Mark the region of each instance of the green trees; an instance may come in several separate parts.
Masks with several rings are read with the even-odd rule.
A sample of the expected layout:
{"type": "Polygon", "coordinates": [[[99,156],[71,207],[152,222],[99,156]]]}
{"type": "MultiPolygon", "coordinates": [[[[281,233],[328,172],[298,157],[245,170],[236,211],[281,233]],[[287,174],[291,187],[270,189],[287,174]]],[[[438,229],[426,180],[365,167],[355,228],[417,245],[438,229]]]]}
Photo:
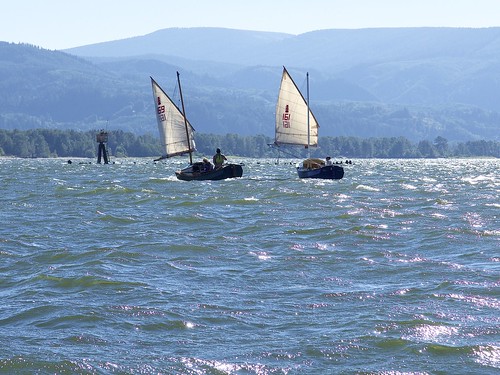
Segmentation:
{"type": "MultiPolygon", "coordinates": [[[[327,156],[346,158],[425,158],[448,157],[500,157],[500,142],[481,140],[449,145],[447,139],[438,136],[434,141],[423,140],[414,145],[404,137],[374,138],[344,137],[320,137],[319,148],[311,149],[312,156],[323,158],[327,156]]],[[[97,153],[96,131],[79,132],[74,130],[36,129],[23,131],[19,130],[0,130],[0,156],[33,157],[96,157],[97,153]]],[[[268,145],[274,142],[272,138],[263,135],[245,136],[234,134],[221,135],[209,134],[196,134],[197,154],[211,157],[217,148],[221,148],[226,155],[230,155],[261,158],[266,157],[274,157],[278,154],[268,145]]],[[[107,147],[111,156],[120,157],[156,157],[161,155],[159,140],[150,134],[137,136],[132,133],[118,130],[110,131],[107,147]]],[[[305,157],[305,150],[291,147],[286,154],[298,157],[305,157]]]]}
{"type": "Polygon", "coordinates": [[[434,141],[434,146],[437,151],[440,155],[446,156],[448,152],[448,140],[440,136],[438,136],[434,141]]]}

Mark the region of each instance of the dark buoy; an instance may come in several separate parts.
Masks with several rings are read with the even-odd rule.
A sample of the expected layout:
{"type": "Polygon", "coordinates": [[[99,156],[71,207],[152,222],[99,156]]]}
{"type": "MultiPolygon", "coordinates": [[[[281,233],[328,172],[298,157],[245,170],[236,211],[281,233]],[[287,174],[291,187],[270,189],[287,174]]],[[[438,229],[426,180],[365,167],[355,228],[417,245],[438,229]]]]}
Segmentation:
{"type": "Polygon", "coordinates": [[[106,148],[105,143],[107,143],[108,139],[108,133],[103,130],[101,130],[96,136],[96,140],[99,144],[98,149],[98,156],[97,163],[101,165],[101,159],[105,160],[104,161],[104,165],[109,163],[109,159],[108,152],[106,148]]]}

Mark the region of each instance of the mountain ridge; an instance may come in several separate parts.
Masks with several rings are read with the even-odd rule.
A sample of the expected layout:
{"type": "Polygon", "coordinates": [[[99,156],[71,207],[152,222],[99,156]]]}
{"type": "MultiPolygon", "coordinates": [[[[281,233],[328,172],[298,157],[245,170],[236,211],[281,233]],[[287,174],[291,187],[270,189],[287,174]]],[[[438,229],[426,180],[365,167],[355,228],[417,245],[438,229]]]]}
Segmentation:
{"type": "MultiPolygon", "coordinates": [[[[141,58],[140,53],[151,53],[189,61],[207,61],[212,68],[211,72],[203,71],[207,74],[225,73],[228,64],[234,67],[263,66],[286,66],[300,71],[313,70],[318,71],[318,78],[325,80],[333,79],[345,81],[380,101],[394,104],[425,105],[456,103],[476,105],[491,110],[500,110],[500,103],[491,100],[491,92],[500,91],[500,28],[407,28],[337,29],[319,30],[297,35],[213,28],[197,28],[181,29],[162,29],[134,40],[141,43],[149,40],[145,47],[133,44],[123,48],[120,41],[107,43],[108,49],[99,56],[103,57],[112,54],[123,57],[141,58]],[[226,64],[219,72],[213,64],[226,64]],[[154,40],[155,50],[150,50],[151,40],[154,40]],[[484,80],[479,86],[477,76],[484,80]],[[120,51],[108,48],[115,45],[120,51]],[[162,49],[162,45],[175,47],[162,49]],[[197,38],[199,34],[203,37],[200,42],[197,38]],[[490,77],[489,82],[483,77],[490,77]],[[246,38],[238,38],[242,34],[246,38]]],[[[82,57],[96,56],[97,51],[91,46],[66,51],[82,57]]],[[[202,72],[201,64],[187,63],[194,72],[202,72]]]]}
{"type": "Polygon", "coordinates": [[[311,106],[321,125],[321,135],[364,136],[406,136],[413,140],[443,136],[451,140],[498,139],[498,116],[500,104],[495,98],[500,90],[500,28],[475,29],[429,28],[334,30],[320,30],[298,35],[216,28],[162,29],[143,36],[79,47],[61,51],[50,51],[31,46],[0,43],[0,127],[8,128],[32,122],[61,127],[73,126],[79,129],[98,128],[104,124],[136,133],[156,132],[149,76],[153,76],[169,93],[175,85],[175,72],[180,71],[190,120],[200,132],[221,134],[227,133],[272,135],[274,131],[274,109],[282,66],[286,66],[298,84],[303,83],[306,71],[310,73],[311,89],[311,106]]]}
{"type": "Polygon", "coordinates": [[[291,34],[228,29],[224,28],[206,27],[208,28],[172,28],[162,29],[145,35],[71,48],[62,51],[72,54],[81,56],[92,57],[103,56],[112,57],[138,56],[152,54],[161,54],[199,60],[213,60],[201,58],[207,54],[218,62],[225,62],[234,54],[245,54],[244,50],[252,49],[272,42],[277,39],[281,40],[291,36],[291,34]],[[220,54],[222,50],[228,50],[228,52],[220,54]],[[162,49],[169,53],[161,53],[162,49]]]}
{"type": "MultiPolygon", "coordinates": [[[[247,65],[254,65],[257,60],[263,65],[302,65],[281,61],[289,59],[288,54],[297,57],[305,56],[313,61],[309,66],[317,68],[318,62],[325,60],[325,55],[321,53],[327,51],[334,56],[351,62],[355,60],[367,62],[382,61],[390,57],[391,61],[399,61],[408,58],[435,58],[439,56],[462,56],[472,54],[479,58],[491,56],[498,60],[500,55],[500,28],[438,28],[434,27],[406,28],[327,29],[312,31],[297,35],[280,33],[253,31],[211,27],[213,28],[166,28],[141,36],[71,48],[62,51],[75,55],[88,57],[107,56],[134,56],[146,54],[160,54],[205,60],[204,56],[216,56],[214,61],[247,65]],[[234,45],[242,46],[243,54],[234,53],[234,45]],[[219,54],[223,49],[228,49],[232,54],[227,53],[219,54]],[[258,59],[256,53],[263,55],[258,59]],[[315,54],[306,53],[307,49],[315,54]],[[216,51],[210,51],[217,47],[216,51]]],[[[335,61],[332,66],[337,66],[335,61]]]]}

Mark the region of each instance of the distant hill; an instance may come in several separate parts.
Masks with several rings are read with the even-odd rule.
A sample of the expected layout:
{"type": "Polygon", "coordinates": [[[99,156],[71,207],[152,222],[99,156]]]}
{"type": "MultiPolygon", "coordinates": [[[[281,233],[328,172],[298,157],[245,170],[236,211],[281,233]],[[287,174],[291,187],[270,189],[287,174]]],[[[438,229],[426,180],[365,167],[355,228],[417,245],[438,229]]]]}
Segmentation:
{"type": "Polygon", "coordinates": [[[136,108],[144,104],[142,90],[135,88],[136,83],[130,81],[126,78],[81,58],[61,52],[44,50],[30,45],[11,44],[0,42],[0,115],[0,124],[9,127],[10,119],[26,120],[35,119],[36,125],[57,123],[94,122],[96,118],[110,118],[123,112],[125,108],[130,107],[129,114],[136,108]]]}
{"type": "Polygon", "coordinates": [[[26,45],[0,43],[0,128],[39,126],[73,127],[83,130],[107,126],[137,133],[156,132],[149,77],[153,76],[169,94],[175,89],[175,71],[180,70],[188,117],[199,132],[273,135],[275,102],[283,65],[287,66],[299,86],[303,89],[305,73],[310,72],[311,106],[321,125],[320,135],[387,136],[403,135],[412,140],[429,139],[441,136],[451,140],[500,139],[500,102],[497,98],[500,88],[500,28],[470,29],[442,28],[410,28],[343,30],[324,30],[298,35],[213,28],[193,28],[189,29],[166,29],[142,36],[59,51],[49,51],[26,45]]]}
{"type": "Polygon", "coordinates": [[[293,35],[278,33],[239,30],[219,28],[171,28],[157,31],[147,35],[68,49],[64,51],[78,56],[95,57],[127,57],[149,55],[163,55],[198,61],[211,61],[215,62],[242,65],[257,65],[253,62],[248,62],[249,57],[256,61],[253,53],[258,52],[273,46],[293,37],[293,35]]]}
{"type": "MultiPolygon", "coordinates": [[[[202,66],[206,62],[224,64],[219,68],[226,71],[228,63],[237,66],[284,66],[319,72],[318,81],[341,80],[383,102],[413,105],[430,105],[456,103],[469,104],[492,110],[500,110],[500,102],[495,97],[500,91],[500,28],[467,29],[457,28],[402,28],[343,30],[323,30],[296,35],[212,28],[175,29],[162,30],[143,36],[69,49],[65,52],[84,57],[137,57],[147,55],[154,55],[199,62],[197,67],[192,67],[194,71],[207,72],[202,66]]],[[[220,74],[212,63],[211,68],[215,74],[220,74]]]]}

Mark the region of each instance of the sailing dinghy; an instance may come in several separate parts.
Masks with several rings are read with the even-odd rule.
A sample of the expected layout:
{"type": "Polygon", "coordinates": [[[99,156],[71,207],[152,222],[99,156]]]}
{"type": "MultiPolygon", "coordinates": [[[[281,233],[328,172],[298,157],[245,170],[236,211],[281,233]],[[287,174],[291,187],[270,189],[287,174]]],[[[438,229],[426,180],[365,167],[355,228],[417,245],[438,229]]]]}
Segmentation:
{"type": "MultiPolygon", "coordinates": [[[[284,66],[276,108],[275,141],[275,146],[286,145],[303,146],[307,148],[309,154],[309,147],[317,147],[318,143],[318,134],[319,124],[309,107],[309,75],[307,72],[307,100],[305,99],[285,67],[284,66]]],[[[299,178],[342,179],[344,175],[344,168],[338,165],[326,165],[325,161],[321,159],[307,157],[300,165],[297,165],[297,171],[299,178]]]]}
{"type": "Polygon", "coordinates": [[[179,74],[177,71],[177,78],[179,89],[179,93],[181,100],[182,112],[177,106],[151,76],[151,80],[157,120],[161,142],[163,149],[163,155],[155,161],[189,153],[189,165],[181,170],[175,172],[177,178],[184,181],[197,180],[219,180],[237,177],[241,177],[243,173],[242,166],[238,164],[225,164],[221,167],[216,169],[210,163],[200,162],[193,163],[192,154],[196,149],[194,138],[194,129],[185,116],[185,111],[179,74]]]}

